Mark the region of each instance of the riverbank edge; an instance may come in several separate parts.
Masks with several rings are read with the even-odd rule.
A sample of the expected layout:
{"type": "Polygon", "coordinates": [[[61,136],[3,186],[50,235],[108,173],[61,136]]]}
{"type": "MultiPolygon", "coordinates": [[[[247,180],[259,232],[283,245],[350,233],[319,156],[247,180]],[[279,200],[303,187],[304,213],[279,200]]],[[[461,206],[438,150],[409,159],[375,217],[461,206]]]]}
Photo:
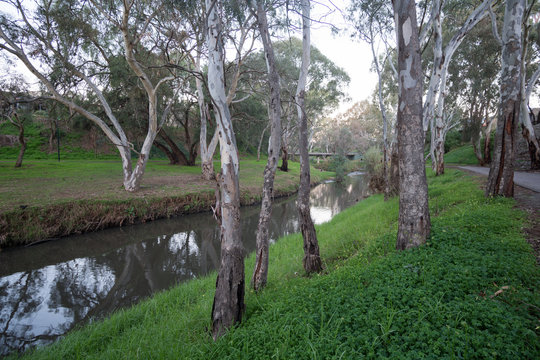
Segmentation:
{"type": "MultiPolygon", "coordinates": [[[[91,199],[69,201],[43,206],[30,206],[23,209],[16,209],[0,213],[0,249],[21,246],[28,246],[72,235],[98,231],[109,228],[138,224],[160,219],[210,211],[215,204],[215,190],[203,190],[202,191],[173,196],[142,198],[135,198],[124,200],[113,200],[91,199]]],[[[261,201],[261,191],[256,192],[244,189],[241,193],[241,206],[258,205],[261,201]]],[[[298,192],[299,184],[292,186],[274,188],[274,199],[293,195],[298,192]]],[[[327,179],[321,179],[321,181],[312,181],[311,187],[316,186],[327,179]]]]}
{"type": "MultiPolygon", "coordinates": [[[[500,331],[511,335],[517,331],[512,325],[519,325],[519,334],[510,340],[534,337],[532,314],[527,315],[528,304],[538,304],[538,295],[530,285],[540,277],[530,249],[524,240],[522,229],[525,214],[514,208],[515,201],[503,198],[485,199],[476,182],[461,171],[451,170],[443,176],[430,178],[438,187],[430,189],[430,210],[433,214],[432,235],[426,246],[402,252],[395,252],[395,234],[397,227],[397,197],[384,202],[381,195],[373,196],[339,214],[331,222],[316,226],[327,270],[310,278],[301,274],[302,243],[300,234],[288,235],[270,247],[272,264],[267,287],[260,295],[248,290],[246,299],[248,311],[241,325],[216,342],[208,335],[209,316],[215,284],[215,272],[164,291],[128,309],[120,310],[106,319],[82,326],[55,344],[27,352],[23,357],[37,359],[158,357],[163,358],[271,358],[267,348],[292,356],[299,343],[304,343],[303,356],[334,348],[342,357],[350,344],[337,345],[334,339],[354,341],[354,349],[382,347],[383,351],[403,342],[420,345],[421,350],[409,349],[401,354],[403,358],[419,358],[431,353],[440,355],[443,350],[463,349],[480,357],[497,357],[512,354],[514,343],[499,339],[500,331]],[[389,321],[386,341],[364,342],[343,331],[356,323],[377,341],[385,321],[389,321]],[[412,325],[396,331],[398,317],[412,315],[412,325]],[[483,277],[478,284],[460,288],[473,280],[471,270],[478,270],[483,277]],[[408,296],[404,309],[395,308],[405,300],[401,292],[393,293],[388,284],[399,287],[408,296]],[[350,298],[355,296],[367,309],[339,303],[350,298]],[[508,351],[501,356],[491,345],[502,346],[508,351]],[[499,320],[507,319],[511,314],[514,322],[497,326],[499,320]],[[527,325],[515,318],[518,313],[527,317],[527,325]],[[272,335],[286,332],[287,338],[273,339],[272,335]],[[468,180],[454,185],[449,183],[463,177],[468,180]],[[431,327],[436,325],[446,332],[442,335],[431,327]],[[423,278],[433,272],[441,278],[423,278]],[[423,287],[429,285],[431,292],[423,294],[423,287]],[[345,298],[336,300],[337,295],[344,291],[345,298]],[[261,336],[265,330],[271,331],[270,336],[261,336]],[[428,332],[419,332],[426,323],[428,332]],[[343,314],[353,308],[356,314],[343,314]],[[473,255],[466,249],[474,246],[473,255]],[[428,264],[428,260],[438,258],[435,262],[428,264]],[[348,295],[346,291],[350,286],[352,293],[348,295]],[[358,273],[350,274],[357,267],[358,273]]],[[[530,341],[528,350],[538,355],[540,348],[530,341]]],[[[252,268],[254,257],[252,253],[246,260],[246,269],[252,268]]],[[[382,354],[371,352],[371,358],[382,354]]]]}

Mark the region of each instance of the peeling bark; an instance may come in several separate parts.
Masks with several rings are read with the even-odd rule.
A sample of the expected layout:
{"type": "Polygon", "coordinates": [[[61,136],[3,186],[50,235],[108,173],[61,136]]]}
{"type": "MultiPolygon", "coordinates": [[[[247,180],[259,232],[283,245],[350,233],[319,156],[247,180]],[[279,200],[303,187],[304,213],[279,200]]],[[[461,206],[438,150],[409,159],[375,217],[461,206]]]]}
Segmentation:
{"type": "Polygon", "coordinates": [[[521,25],[525,7],[525,0],[507,0],[502,35],[503,45],[501,61],[502,66],[501,77],[501,100],[495,141],[494,158],[491,165],[486,188],[486,196],[499,196],[512,197],[514,192],[514,181],[513,183],[515,151],[520,112],[521,80],[522,32],[521,25]]]}
{"type": "Polygon", "coordinates": [[[430,221],[425,163],[423,154],[424,134],[422,120],[422,74],[415,4],[414,0],[394,0],[393,4],[396,21],[398,53],[399,91],[398,124],[398,143],[400,182],[399,190],[399,217],[397,243],[396,247],[401,250],[418,246],[424,243],[430,232],[430,221]]]}
{"type": "Polygon", "coordinates": [[[241,238],[240,217],[240,197],[238,173],[239,169],[239,161],[234,132],[225,93],[224,74],[224,58],[221,20],[219,15],[222,5],[222,1],[205,0],[207,12],[206,39],[209,52],[208,75],[208,87],[215,107],[221,158],[221,172],[218,178],[219,194],[218,194],[220,214],[221,260],[216,283],[216,290],[211,314],[213,339],[222,336],[232,326],[241,321],[245,307],[244,300],[245,288],[244,265],[244,251],[241,238]]]}

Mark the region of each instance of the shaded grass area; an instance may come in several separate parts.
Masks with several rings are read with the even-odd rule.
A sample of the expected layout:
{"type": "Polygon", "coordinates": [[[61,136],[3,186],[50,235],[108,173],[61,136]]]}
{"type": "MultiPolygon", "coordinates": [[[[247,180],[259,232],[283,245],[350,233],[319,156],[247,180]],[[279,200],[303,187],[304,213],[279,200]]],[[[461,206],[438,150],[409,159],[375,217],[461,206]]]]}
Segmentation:
{"type": "MultiPolygon", "coordinates": [[[[9,162],[0,162],[0,247],[30,243],[39,240],[145,221],[176,215],[209,210],[214,201],[215,182],[202,180],[200,167],[172,166],[164,161],[149,161],[140,190],[135,193],[127,193],[122,186],[121,162],[117,161],[26,161],[22,168],[16,169],[9,162]]],[[[240,165],[241,203],[245,205],[260,202],[265,162],[245,158],[240,165]]],[[[274,189],[276,197],[296,192],[299,181],[299,163],[290,163],[290,172],[277,172],[274,189]]],[[[332,173],[313,169],[312,182],[317,183],[332,176],[332,173]]],[[[213,164],[219,171],[219,160],[213,164]]]]}
{"type": "Polygon", "coordinates": [[[478,165],[478,161],[474,153],[473,148],[471,144],[468,144],[457,148],[450,151],[444,155],[444,161],[449,164],[477,165],[478,165]]]}
{"type": "MultiPolygon", "coordinates": [[[[405,252],[395,252],[397,198],[384,203],[382,196],[373,196],[336,216],[331,222],[318,226],[318,235],[326,269],[324,273],[309,278],[304,276],[301,265],[302,253],[301,237],[297,234],[285,237],[271,247],[269,285],[260,295],[248,291],[246,295],[247,310],[242,324],[216,342],[212,341],[208,331],[216,275],[184,283],[127,310],[120,311],[104,321],[94,323],[70,334],[60,342],[28,354],[28,358],[42,359],[73,358],[106,359],[136,358],[221,359],[315,359],[390,358],[394,359],[447,358],[484,359],[488,358],[531,359],[540,357],[538,334],[540,274],[528,245],[521,234],[523,214],[513,209],[513,201],[506,199],[485,199],[475,183],[461,172],[450,170],[442,177],[429,176],[432,219],[432,236],[425,246],[405,252]]],[[[251,255],[246,262],[246,275],[250,276],[254,259],[251,255]]]]}

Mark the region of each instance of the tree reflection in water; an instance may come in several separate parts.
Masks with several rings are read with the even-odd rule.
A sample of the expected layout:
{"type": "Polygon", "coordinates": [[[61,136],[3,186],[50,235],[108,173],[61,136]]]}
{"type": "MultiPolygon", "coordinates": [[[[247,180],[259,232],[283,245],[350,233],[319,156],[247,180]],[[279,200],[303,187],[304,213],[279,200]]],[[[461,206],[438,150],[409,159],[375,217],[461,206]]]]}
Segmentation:
{"type": "MultiPolygon", "coordinates": [[[[129,306],[157,291],[166,289],[180,282],[205,275],[218,267],[220,258],[219,229],[210,213],[204,213],[82,235],[47,243],[37,246],[0,252],[0,356],[32,346],[51,342],[71,329],[74,325],[101,318],[120,308],[129,306]]],[[[314,188],[311,193],[312,213],[316,223],[322,223],[365,196],[365,188],[361,177],[354,177],[344,184],[324,184],[314,188]]],[[[281,236],[297,232],[299,227],[294,196],[275,201],[270,228],[270,236],[272,243],[281,236]]],[[[243,207],[241,216],[244,247],[248,253],[254,250],[259,207],[243,207]]]]}

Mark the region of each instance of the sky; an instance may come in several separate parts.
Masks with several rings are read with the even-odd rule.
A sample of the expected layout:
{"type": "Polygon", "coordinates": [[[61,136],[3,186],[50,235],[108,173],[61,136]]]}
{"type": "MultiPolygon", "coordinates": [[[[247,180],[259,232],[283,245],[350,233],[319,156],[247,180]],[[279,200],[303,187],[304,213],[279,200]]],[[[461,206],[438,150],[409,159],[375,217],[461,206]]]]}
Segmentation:
{"type": "MultiPolygon", "coordinates": [[[[346,110],[358,101],[370,98],[375,88],[377,80],[377,76],[375,72],[371,72],[372,58],[371,50],[368,44],[352,38],[347,33],[341,33],[333,36],[330,26],[322,23],[313,22],[311,36],[312,45],[316,47],[326,56],[336,64],[344,69],[349,75],[351,79],[348,90],[350,101],[341,104],[337,112],[342,112],[346,110]]],[[[333,13],[325,18],[325,22],[330,22],[341,29],[345,29],[349,26],[338,11],[334,11],[333,13]]],[[[312,16],[315,21],[321,12],[326,11],[325,7],[315,5],[315,7],[312,11],[312,16]]],[[[333,1],[333,4],[340,7],[343,13],[345,11],[350,0],[343,0],[341,1],[333,1]]],[[[324,3],[329,3],[329,1],[321,1],[324,3]]]]}
{"type": "MultiPolygon", "coordinates": [[[[336,35],[332,34],[331,27],[326,23],[331,23],[343,30],[348,26],[342,16],[350,0],[317,0],[317,2],[313,1],[314,5],[312,12],[312,19],[317,20],[322,18],[323,22],[314,21],[312,25],[312,45],[316,47],[327,57],[347,72],[351,80],[349,86],[346,90],[350,100],[341,104],[335,112],[344,112],[356,102],[369,98],[375,88],[377,78],[375,73],[370,71],[372,60],[371,50],[367,44],[351,39],[350,35],[343,33],[336,35]],[[329,7],[334,10],[329,12],[329,7]],[[338,11],[335,6],[340,7],[338,11]]],[[[38,81],[16,60],[15,67],[8,65],[0,59],[0,71],[5,74],[15,71],[25,74],[25,78],[32,87],[36,87],[38,81]]],[[[2,6],[0,2],[0,11],[6,11],[2,6]]]]}

